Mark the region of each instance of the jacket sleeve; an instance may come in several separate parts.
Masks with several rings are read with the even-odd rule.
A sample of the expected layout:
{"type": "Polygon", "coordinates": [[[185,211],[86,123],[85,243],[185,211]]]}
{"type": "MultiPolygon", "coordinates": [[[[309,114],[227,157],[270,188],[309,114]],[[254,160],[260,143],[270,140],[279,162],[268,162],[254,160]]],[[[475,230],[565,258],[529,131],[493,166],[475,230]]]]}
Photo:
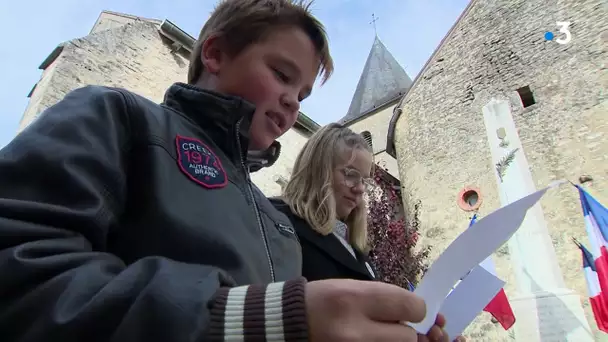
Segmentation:
{"type": "Polygon", "coordinates": [[[64,342],[91,341],[222,341],[242,337],[265,338],[269,341],[307,340],[307,328],[304,303],[305,280],[299,279],[267,285],[232,287],[233,281],[220,270],[211,266],[179,262],[161,257],[147,257],[128,264],[114,255],[105,252],[110,231],[129,228],[121,224],[121,218],[128,216],[126,201],[128,185],[129,153],[133,144],[127,104],[130,99],[120,91],[101,87],[85,87],[68,94],[64,99],[44,112],[41,117],[0,151],[0,336],[2,341],[60,341],[64,342]]]}

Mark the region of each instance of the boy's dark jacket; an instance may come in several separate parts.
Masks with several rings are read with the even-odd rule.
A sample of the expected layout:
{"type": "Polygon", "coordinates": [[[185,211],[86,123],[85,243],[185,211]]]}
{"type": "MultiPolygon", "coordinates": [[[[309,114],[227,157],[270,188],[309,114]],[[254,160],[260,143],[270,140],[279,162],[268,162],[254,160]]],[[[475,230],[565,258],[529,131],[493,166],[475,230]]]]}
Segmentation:
{"type": "MultiPolygon", "coordinates": [[[[351,254],[334,234],[329,234],[325,236],[313,230],[306,220],[291,211],[290,207],[281,199],[277,197],[270,199],[273,205],[287,216],[292,223],[296,233],[299,238],[302,251],[303,264],[302,269],[302,275],[309,281],[339,278],[362,280],[375,280],[374,275],[369,272],[365,263],[369,261],[366,254],[354,249],[356,258],[351,254]]],[[[375,274],[376,270],[372,268],[375,274]]]]}
{"type": "Polygon", "coordinates": [[[246,335],[260,327],[264,337],[264,299],[268,305],[271,294],[264,295],[264,286],[241,293],[228,292],[228,288],[248,284],[266,284],[290,280],[276,296],[290,297],[297,323],[283,319],[284,329],[306,336],[302,279],[298,281],[301,265],[300,247],[287,218],[277,210],[250,181],[247,169],[273,164],[280,147],[275,145],[265,160],[247,161],[248,133],[254,107],[239,99],[202,91],[188,85],[174,84],[166,93],[162,106],[121,89],[90,86],[73,91],[57,104],[47,110],[0,152],[0,336],[2,341],[205,341],[223,339],[227,334],[246,335]],[[243,329],[230,330],[223,325],[230,309],[243,321],[243,329]]]}

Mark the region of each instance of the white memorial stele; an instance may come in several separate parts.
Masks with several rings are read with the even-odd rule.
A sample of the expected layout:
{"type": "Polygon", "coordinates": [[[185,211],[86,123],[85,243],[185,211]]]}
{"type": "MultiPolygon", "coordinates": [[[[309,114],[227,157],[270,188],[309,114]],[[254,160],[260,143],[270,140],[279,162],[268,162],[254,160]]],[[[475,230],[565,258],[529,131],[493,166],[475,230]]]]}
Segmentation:
{"type": "MultiPolygon", "coordinates": [[[[562,341],[582,342],[595,340],[582,308],[580,296],[571,289],[566,288],[540,203],[529,209],[521,226],[508,242],[509,251],[517,284],[517,294],[508,296],[516,318],[514,327],[516,340],[528,342],[541,341],[545,342],[562,341]]],[[[496,175],[501,205],[505,206],[536,191],[527,160],[513,119],[508,101],[493,99],[483,107],[483,116],[492,158],[492,166],[506,159],[510,159],[496,175]]]]}

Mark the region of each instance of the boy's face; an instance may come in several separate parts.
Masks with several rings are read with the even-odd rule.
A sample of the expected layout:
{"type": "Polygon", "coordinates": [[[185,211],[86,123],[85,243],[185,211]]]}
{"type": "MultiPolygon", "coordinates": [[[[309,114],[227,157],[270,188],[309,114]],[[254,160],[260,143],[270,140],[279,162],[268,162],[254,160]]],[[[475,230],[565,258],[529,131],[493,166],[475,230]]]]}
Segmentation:
{"type": "Polygon", "coordinates": [[[320,66],[320,59],[311,41],[302,30],[295,28],[284,28],[271,33],[261,41],[250,45],[237,55],[231,57],[221,48],[221,44],[209,40],[203,45],[202,60],[206,70],[211,76],[214,90],[227,94],[241,97],[257,106],[250,128],[250,150],[263,150],[269,147],[275,139],[282,135],[293,126],[297,119],[301,101],[310,95],[320,66]]]}

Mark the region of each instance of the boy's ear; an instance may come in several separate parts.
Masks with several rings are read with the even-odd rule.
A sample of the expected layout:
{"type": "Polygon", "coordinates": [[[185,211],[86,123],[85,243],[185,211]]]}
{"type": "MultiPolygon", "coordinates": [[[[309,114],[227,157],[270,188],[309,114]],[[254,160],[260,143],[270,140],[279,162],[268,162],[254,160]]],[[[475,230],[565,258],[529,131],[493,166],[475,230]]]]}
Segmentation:
{"type": "Polygon", "coordinates": [[[203,43],[201,47],[201,63],[203,64],[205,71],[211,74],[215,74],[219,73],[220,67],[223,60],[226,56],[222,48],[221,37],[217,35],[210,35],[203,43]]]}

